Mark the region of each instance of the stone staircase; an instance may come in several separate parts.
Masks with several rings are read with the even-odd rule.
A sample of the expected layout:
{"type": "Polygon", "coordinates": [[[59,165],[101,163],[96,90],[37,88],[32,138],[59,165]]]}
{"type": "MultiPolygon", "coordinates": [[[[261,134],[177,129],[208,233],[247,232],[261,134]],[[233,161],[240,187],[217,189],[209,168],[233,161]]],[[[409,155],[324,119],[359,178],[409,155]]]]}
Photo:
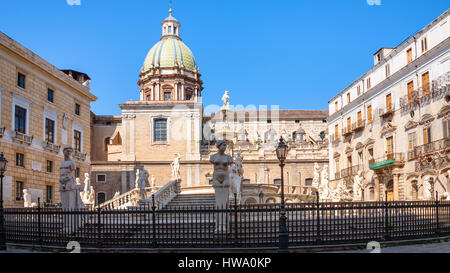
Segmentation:
{"type": "Polygon", "coordinates": [[[214,208],[215,206],[215,198],[214,194],[179,194],[163,208],[169,209],[184,208],[214,208]]]}

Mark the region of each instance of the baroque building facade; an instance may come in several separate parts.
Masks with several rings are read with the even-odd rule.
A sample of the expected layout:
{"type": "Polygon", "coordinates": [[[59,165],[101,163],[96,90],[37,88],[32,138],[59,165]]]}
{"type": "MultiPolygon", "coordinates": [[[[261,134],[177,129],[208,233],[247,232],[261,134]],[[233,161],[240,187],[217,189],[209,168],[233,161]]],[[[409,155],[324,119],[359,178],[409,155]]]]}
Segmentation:
{"type": "Polygon", "coordinates": [[[3,194],[6,207],[24,206],[23,190],[28,190],[33,202],[37,203],[39,198],[41,203],[56,204],[60,202],[59,189],[59,167],[63,159],[63,146],[69,145],[74,148],[74,157],[77,167],[76,175],[90,172],[91,125],[90,103],[97,99],[89,90],[90,77],[83,73],[71,70],[60,70],[38,56],[0,31],[0,148],[8,162],[4,180],[4,190],[3,194]]]}
{"type": "Polygon", "coordinates": [[[445,198],[450,188],[449,172],[450,168],[450,89],[450,27],[449,16],[449,9],[430,24],[395,48],[383,48],[374,54],[375,66],[329,101],[329,112],[328,123],[330,135],[329,154],[331,183],[335,186],[343,180],[351,190],[356,174],[361,171],[364,178],[364,200],[432,200],[436,196],[445,198]]]}
{"type": "Polygon", "coordinates": [[[313,111],[265,109],[238,110],[230,109],[224,112],[220,110],[212,114],[205,114],[202,100],[203,92],[203,84],[199,70],[192,52],[182,41],[180,34],[181,23],[173,17],[170,9],[170,15],[162,22],[162,35],[160,41],[150,49],[139,76],[140,101],[130,101],[120,104],[122,116],[92,116],[92,180],[97,196],[98,204],[111,199],[114,195],[126,193],[135,188],[136,169],[146,169],[156,183],[157,188],[166,185],[172,176],[171,164],[175,157],[179,157],[181,185],[183,192],[203,193],[212,191],[211,182],[213,167],[209,161],[209,157],[218,151],[214,144],[216,140],[226,138],[229,144],[229,154],[235,156],[239,151],[244,158],[244,176],[246,184],[252,184],[257,195],[242,201],[250,203],[275,201],[273,195],[264,197],[263,185],[279,185],[281,175],[275,153],[275,147],[279,138],[284,136],[291,148],[286,168],[287,172],[287,184],[291,187],[290,192],[302,192],[301,186],[308,187],[312,182],[314,162],[324,167],[328,162],[328,147],[326,138],[327,126],[327,111],[313,111]]]}

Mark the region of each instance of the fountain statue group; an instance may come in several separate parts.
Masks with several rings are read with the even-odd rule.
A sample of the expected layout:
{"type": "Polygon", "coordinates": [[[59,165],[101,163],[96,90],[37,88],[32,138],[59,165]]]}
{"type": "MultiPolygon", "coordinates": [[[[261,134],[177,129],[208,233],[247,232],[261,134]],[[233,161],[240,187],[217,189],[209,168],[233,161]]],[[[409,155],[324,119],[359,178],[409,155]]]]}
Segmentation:
{"type": "Polygon", "coordinates": [[[353,191],[351,192],[347,187],[345,180],[341,180],[335,189],[331,189],[329,183],[329,174],[328,165],[325,165],[322,171],[320,173],[320,167],[316,162],[314,165],[314,176],[312,184],[312,187],[316,189],[319,193],[320,200],[337,202],[344,201],[362,201],[363,199],[362,192],[364,188],[364,180],[362,171],[359,171],[354,178],[353,185],[353,191]]]}

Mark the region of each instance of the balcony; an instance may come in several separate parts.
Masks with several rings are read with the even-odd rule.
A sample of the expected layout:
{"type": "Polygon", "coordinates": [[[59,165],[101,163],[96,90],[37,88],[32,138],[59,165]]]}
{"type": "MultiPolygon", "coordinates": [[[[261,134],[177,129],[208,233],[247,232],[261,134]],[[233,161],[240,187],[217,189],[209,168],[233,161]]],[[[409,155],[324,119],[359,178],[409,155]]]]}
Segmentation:
{"type": "Polygon", "coordinates": [[[416,157],[429,155],[440,151],[450,150],[450,138],[446,138],[439,140],[420,146],[416,147],[414,151],[416,157]]]}
{"type": "Polygon", "coordinates": [[[420,98],[420,92],[421,91],[417,90],[400,98],[400,106],[402,110],[408,110],[413,108],[419,104],[420,98]]]}
{"type": "Polygon", "coordinates": [[[61,146],[53,144],[53,143],[46,141],[44,142],[43,143],[43,148],[48,151],[55,153],[59,153],[59,152],[61,148],[61,146]]]}
{"type": "Polygon", "coordinates": [[[401,166],[405,164],[405,157],[404,153],[386,153],[386,155],[382,157],[376,159],[372,162],[370,162],[370,167],[368,167],[372,170],[380,170],[388,167],[395,166],[401,166]]]}
{"type": "Polygon", "coordinates": [[[365,120],[361,120],[352,124],[352,131],[356,132],[364,129],[365,127],[365,120]]]}
{"type": "Polygon", "coordinates": [[[362,165],[356,165],[342,170],[341,173],[342,178],[346,178],[356,176],[359,170],[362,170],[362,165]]]}
{"type": "Polygon", "coordinates": [[[341,172],[336,172],[335,175],[335,180],[341,179],[341,172]]]}
{"type": "Polygon", "coordinates": [[[74,150],[72,156],[73,154],[73,158],[78,160],[85,161],[86,159],[86,157],[87,155],[78,151],[74,150]]]}
{"type": "Polygon", "coordinates": [[[337,135],[330,135],[330,142],[334,144],[339,142],[340,141],[340,137],[337,135]]]}
{"type": "Polygon", "coordinates": [[[24,144],[31,145],[34,137],[32,135],[28,135],[15,131],[13,135],[13,140],[20,143],[24,144]]]}
{"type": "Polygon", "coordinates": [[[407,156],[408,157],[407,160],[410,161],[415,160],[417,158],[416,154],[414,150],[410,150],[412,151],[408,151],[407,156]]]}
{"type": "Polygon", "coordinates": [[[394,114],[395,112],[395,106],[393,105],[389,106],[391,107],[381,108],[379,110],[379,116],[383,118],[385,118],[389,116],[394,114]]]}
{"type": "Polygon", "coordinates": [[[348,127],[344,127],[342,130],[342,134],[345,138],[346,137],[352,134],[353,132],[351,126],[346,126],[348,127]]]}

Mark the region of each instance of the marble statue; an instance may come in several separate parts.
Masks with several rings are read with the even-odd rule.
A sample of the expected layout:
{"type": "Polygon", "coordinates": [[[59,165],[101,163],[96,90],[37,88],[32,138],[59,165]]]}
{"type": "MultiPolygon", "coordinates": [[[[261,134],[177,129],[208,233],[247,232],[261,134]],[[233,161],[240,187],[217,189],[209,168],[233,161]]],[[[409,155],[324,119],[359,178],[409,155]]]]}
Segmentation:
{"type": "MultiPolygon", "coordinates": [[[[230,181],[230,173],[229,166],[233,163],[233,159],[231,156],[224,154],[227,148],[227,144],[225,140],[220,140],[216,142],[216,147],[218,148],[218,152],[210,157],[210,161],[214,166],[213,181],[213,185],[215,192],[215,197],[216,207],[221,208],[226,208],[228,204],[229,199],[230,181]]],[[[216,227],[215,232],[218,233],[226,232],[228,229],[228,223],[223,222],[227,219],[218,214],[216,216],[216,227]]]]}
{"type": "Polygon", "coordinates": [[[242,188],[241,187],[244,173],[243,164],[243,158],[240,152],[238,152],[236,156],[235,162],[230,168],[230,172],[231,192],[231,196],[237,195],[237,199],[239,203],[241,199],[242,188]]]}
{"type": "Polygon", "coordinates": [[[431,177],[427,177],[424,179],[423,186],[423,194],[424,200],[432,200],[433,196],[432,187],[433,179],[431,177]]]}
{"type": "Polygon", "coordinates": [[[156,185],[156,179],[155,175],[152,175],[151,180],[151,185],[152,191],[155,189],[156,185]]]}
{"type": "Polygon", "coordinates": [[[90,193],[88,200],[88,203],[94,205],[95,205],[95,191],[93,186],[91,186],[90,193]]]}
{"type": "Polygon", "coordinates": [[[363,180],[363,178],[362,172],[360,169],[357,174],[354,178],[353,189],[353,200],[356,201],[362,201],[363,180]]]}
{"type": "Polygon", "coordinates": [[[23,191],[24,207],[27,208],[31,208],[32,206],[31,194],[28,191],[28,189],[24,189],[23,191]]]}
{"type": "Polygon", "coordinates": [[[113,199],[114,199],[120,196],[120,192],[116,192],[114,196],[113,195],[113,199]]]}
{"type": "Polygon", "coordinates": [[[147,200],[147,195],[146,188],[148,180],[149,174],[146,170],[141,170],[137,169],[136,175],[137,179],[136,184],[137,182],[137,187],[135,188],[139,189],[140,199],[143,201],[147,200]]]}
{"type": "Polygon", "coordinates": [[[89,178],[89,173],[85,173],[84,187],[83,196],[83,200],[86,204],[89,199],[91,186],[90,176],[89,178]]]}
{"type": "Polygon", "coordinates": [[[337,202],[349,199],[349,190],[347,189],[346,182],[343,180],[341,180],[337,187],[332,193],[332,198],[334,202],[337,202]]]}
{"type": "Polygon", "coordinates": [[[288,137],[287,133],[285,129],[283,129],[282,134],[283,135],[281,135],[284,141],[287,142],[289,141],[289,135],[288,137]]]}
{"type": "Polygon", "coordinates": [[[69,116],[67,113],[64,113],[62,122],[62,126],[64,130],[67,130],[68,126],[69,116]]]}
{"type": "Polygon", "coordinates": [[[180,160],[181,156],[178,152],[175,156],[174,160],[171,164],[172,170],[172,179],[179,179],[181,178],[180,169],[180,160]]]}
{"type": "Polygon", "coordinates": [[[317,189],[319,188],[320,176],[319,172],[319,168],[320,168],[318,163],[315,163],[314,166],[314,177],[312,183],[312,187],[316,188],[317,189]]]}
{"type": "Polygon", "coordinates": [[[60,166],[60,192],[62,207],[63,210],[72,209],[79,209],[84,208],[84,204],[81,202],[81,198],[79,193],[82,189],[82,185],[75,184],[75,180],[73,174],[76,168],[75,162],[71,159],[71,155],[73,151],[73,147],[67,146],[63,149],[64,159],[60,166]]]}
{"type": "Polygon", "coordinates": [[[329,180],[328,165],[325,165],[321,173],[321,182],[319,187],[320,199],[323,200],[329,199],[330,192],[329,191],[329,180]]]}
{"type": "Polygon", "coordinates": [[[223,109],[229,109],[229,101],[230,97],[229,95],[229,91],[225,91],[225,93],[222,98],[223,105],[223,109]]]}

